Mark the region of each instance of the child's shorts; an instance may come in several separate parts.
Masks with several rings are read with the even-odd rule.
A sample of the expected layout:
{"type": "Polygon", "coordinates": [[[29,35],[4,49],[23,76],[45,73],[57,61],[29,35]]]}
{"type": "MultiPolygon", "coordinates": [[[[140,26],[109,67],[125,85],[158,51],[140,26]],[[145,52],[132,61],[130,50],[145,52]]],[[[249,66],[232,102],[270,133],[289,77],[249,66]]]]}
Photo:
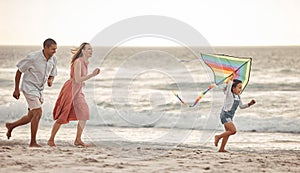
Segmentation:
{"type": "Polygon", "coordinates": [[[224,124],[230,122],[234,121],[233,120],[233,117],[230,113],[223,110],[222,111],[220,115],[220,117],[222,124],[224,124]]]}

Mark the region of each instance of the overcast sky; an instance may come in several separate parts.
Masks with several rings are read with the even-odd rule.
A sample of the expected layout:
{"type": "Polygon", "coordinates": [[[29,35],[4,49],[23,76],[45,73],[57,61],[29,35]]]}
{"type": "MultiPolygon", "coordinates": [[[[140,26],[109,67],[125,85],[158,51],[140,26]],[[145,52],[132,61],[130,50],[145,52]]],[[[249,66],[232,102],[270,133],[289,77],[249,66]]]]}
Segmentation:
{"type": "MultiPolygon", "coordinates": [[[[212,46],[259,46],[282,45],[300,45],[300,1],[296,0],[187,0],[182,0],[178,1],[172,0],[107,0],[107,1],[95,0],[0,0],[0,45],[41,45],[44,39],[49,37],[53,38],[61,45],[77,45],[84,41],[89,41],[99,32],[111,25],[124,19],[142,15],[160,15],[174,18],[186,23],[201,33],[208,41],[212,46]]],[[[155,40],[150,42],[142,42],[135,42],[132,44],[155,46],[155,40]]]]}

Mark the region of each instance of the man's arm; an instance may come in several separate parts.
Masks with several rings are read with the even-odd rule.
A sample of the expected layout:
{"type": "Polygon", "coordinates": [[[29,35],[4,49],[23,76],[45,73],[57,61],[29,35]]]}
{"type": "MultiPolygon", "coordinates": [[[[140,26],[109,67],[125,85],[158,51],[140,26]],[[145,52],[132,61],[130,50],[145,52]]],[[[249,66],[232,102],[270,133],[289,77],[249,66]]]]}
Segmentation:
{"type": "Polygon", "coordinates": [[[13,95],[14,98],[19,99],[20,95],[19,85],[21,76],[22,75],[22,71],[21,73],[18,69],[15,76],[15,89],[13,95]]]}
{"type": "Polygon", "coordinates": [[[49,76],[47,83],[49,87],[51,87],[54,79],[54,76],[49,76]]]}

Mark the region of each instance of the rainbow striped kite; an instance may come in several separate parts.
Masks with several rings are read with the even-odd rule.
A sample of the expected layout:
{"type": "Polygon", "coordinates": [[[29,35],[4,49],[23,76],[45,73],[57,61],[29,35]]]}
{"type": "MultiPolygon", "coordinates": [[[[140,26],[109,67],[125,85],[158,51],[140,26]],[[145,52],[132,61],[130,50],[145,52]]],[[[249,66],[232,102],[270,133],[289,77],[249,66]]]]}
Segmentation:
{"type": "Polygon", "coordinates": [[[182,100],[179,96],[179,95],[174,92],[174,94],[182,103],[183,104],[190,107],[194,107],[207,92],[213,88],[225,82],[230,77],[234,74],[235,74],[235,79],[238,79],[242,81],[242,92],[248,83],[250,75],[252,60],[251,58],[243,58],[217,54],[201,54],[201,56],[206,65],[210,67],[214,74],[214,84],[212,84],[204,91],[198,96],[193,105],[189,105],[182,100]]]}

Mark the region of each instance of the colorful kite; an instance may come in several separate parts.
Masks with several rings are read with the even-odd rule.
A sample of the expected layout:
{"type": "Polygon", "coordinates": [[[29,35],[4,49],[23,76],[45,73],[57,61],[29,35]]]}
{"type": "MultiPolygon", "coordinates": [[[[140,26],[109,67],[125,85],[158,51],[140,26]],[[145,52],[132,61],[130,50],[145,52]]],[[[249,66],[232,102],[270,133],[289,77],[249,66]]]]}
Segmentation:
{"type": "Polygon", "coordinates": [[[230,56],[226,55],[212,54],[201,54],[201,56],[206,65],[210,67],[214,74],[214,84],[212,84],[204,91],[198,96],[193,105],[189,105],[182,100],[177,93],[173,92],[176,97],[185,105],[190,107],[194,107],[207,92],[213,88],[223,83],[227,80],[234,75],[234,78],[242,81],[242,92],[247,85],[249,80],[252,61],[252,59],[250,58],[243,58],[230,56]]]}

